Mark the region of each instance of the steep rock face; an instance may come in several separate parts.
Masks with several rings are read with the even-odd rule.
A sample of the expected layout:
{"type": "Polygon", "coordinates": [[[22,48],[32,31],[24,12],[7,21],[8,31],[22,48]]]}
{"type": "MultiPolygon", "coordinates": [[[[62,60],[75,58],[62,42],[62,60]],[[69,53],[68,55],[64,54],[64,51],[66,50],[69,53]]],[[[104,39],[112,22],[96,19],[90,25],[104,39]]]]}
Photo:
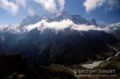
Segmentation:
{"type": "Polygon", "coordinates": [[[96,25],[97,26],[98,25],[95,19],[93,18],[94,19],[90,19],[88,20],[89,24],[96,25]]]}
{"type": "Polygon", "coordinates": [[[2,37],[0,37],[0,51],[2,51],[2,47],[1,49],[2,45],[2,37]]]}
{"type": "Polygon", "coordinates": [[[115,53],[114,50],[109,47],[109,46],[113,46],[113,47],[117,45],[118,43],[118,41],[114,36],[102,31],[97,31],[93,30],[87,31],[77,31],[69,29],[63,30],[65,31],[60,31],[56,33],[54,30],[50,29],[46,29],[45,31],[41,32],[40,30],[36,29],[35,29],[24,35],[23,39],[19,40],[18,44],[10,51],[9,52],[9,53],[14,51],[15,52],[21,52],[32,61],[35,62],[43,64],[56,63],[63,64],[68,63],[66,64],[79,63],[84,62],[90,59],[93,60],[101,59],[105,59],[107,57],[115,53]],[[110,55],[109,54],[110,52],[110,55]]]}
{"type": "Polygon", "coordinates": [[[55,62],[56,63],[66,64],[70,64],[84,62],[90,60],[97,60],[106,58],[110,52],[114,53],[115,52],[106,45],[112,45],[113,47],[115,43],[116,45],[118,41],[113,37],[115,36],[112,36],[103,32],[95,31],[89,31],[87,32],[82,32],[80,33],[74,32],[71,34],[70,35],[68,34],[67,38],[62,38],[65,40],[63,44],[63,40],[61,41],[60,39],[57,43],[59,44],[54,44],[56,45],[52,48],[54,48],[58,46],[58,48],[59,49],[55,50],[54,49],[52,50],[60,53],[53,53],[52,56],[51,61],[55,62]],[[103,57],[104,58],[99,58],[99,57],[103,57]]]}
{"type": "MultiPolygon", "coordinates": [[[[74,23],[79,24],[89,24],[89,22],[81,16],[79,15],[72,15],[72,18],[71,19],[74,23]]],[[[91,22],[91,24],[92,24],[92,23],[91,22]]],[[[94,24],[93,23],[93,25],[94,25],[94,24]]]]}
{"type": "Polygon", "coordinates": [[[3,49],[4,39],[4,35],[3,37],[2,33],[0,33],[0,53],[3,53],[3,49]]]}
{"type": "Polygon", "coordinates": [[[111,33],[112,34],[117,38],[120,40],[120,23],[115,23],[117,24],[112,24],[107,26],[109,29],[111,33]]]}

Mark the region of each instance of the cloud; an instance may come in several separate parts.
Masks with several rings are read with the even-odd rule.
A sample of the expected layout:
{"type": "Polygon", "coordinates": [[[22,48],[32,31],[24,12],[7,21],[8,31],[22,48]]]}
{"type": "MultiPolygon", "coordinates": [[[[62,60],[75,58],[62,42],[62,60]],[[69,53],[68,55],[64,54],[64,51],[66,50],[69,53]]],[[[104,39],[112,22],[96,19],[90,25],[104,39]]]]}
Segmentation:
{"type": "Polygon", "coordinates": [[[29,8],[28,10],[28,14],[31,16],[34,16],[35,14],[33,10],[34,9],[29,8]]]}
{"type": "Polygon", "coordinates": [[[96,8],[102,6],[105,0],[85,0],[85,2],[83,4],[85,8],[86,11],[88,12],[95,9],[96,8]]]}
{"type": "Polygon", "coordinates": [[[107,0],[109,1],[106,0],[106,5],[109,10],[117,9],[120,8],[120,0],[107,0]]]}
{"type": "Polygon", "coordinates": [[[65,1],[66,0],[58,0],[59,2],[61,12],[64,8],[65,2],[65,1]]]}
{"type": "Polygon", "coordinates": [[[4,9],[14,14],[16,14],[18,11],[18,6],[14,3],[7,0],[0,0],[0,8],[4,9]]]}
{"type": "Polygon", "coordinates": [[[47,11],[52,12],[50,13],[55,13],[63,10],[64,9],[65,1],[66,0],[33,0],[38,3],[47,11]]]}
{"type": "Polygon", "coordinates": [[[84,31],[94,30],[105,31],[107,29],[98,27],[94,26],[96,25],[91,25],[81,24],[80,25],[76,25],[73,27],[72,28],[73,30],[84,31]]]}
{"type": "Polygon", "coordinates": [[[55,0],[45,0],[47,1],[43,0],[35,0],[35,2],[39,3],[44,9],[51,12],[56,11],[56,5],[54,1],[55,0]]]}
{"type": "Polygon", "coordinates": [[[83,6],[84,6],[86,11],[89,12],[99,7],[103,7],[102,6],[107,9],[110,10],[117,8],[120,8],[119,4],[120,6],[120,0],[85,0],[83,4],[83,6]]]}
{"type": "Polygon", "coordinates": [[[18,12],[20,7],[23,6],[27,5],[26,4],[26,0],[15,0],[14,2],[11,0],[12,1],[8,0],[0,0],[0,8],[1,8],[13,14],[14,15],[18,12]]]}
{"type": "Polygon", "coordinates": [[[26,5],[26,0],[16,0],[16,4],[21,6],[18,7],[22,6],[25,7],[26,5]]]}

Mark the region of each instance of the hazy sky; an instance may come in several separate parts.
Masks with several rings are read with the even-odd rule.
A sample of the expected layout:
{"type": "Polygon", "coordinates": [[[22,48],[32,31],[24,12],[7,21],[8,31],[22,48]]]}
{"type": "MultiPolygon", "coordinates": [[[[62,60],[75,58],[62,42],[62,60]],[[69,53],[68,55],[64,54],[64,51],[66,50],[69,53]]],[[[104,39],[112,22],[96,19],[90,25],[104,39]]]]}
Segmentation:
{"type": "Polygon", "coordinates": [[[120,22],[120,0],[0,0],[0,24],[19,24],[22,20],[24,18],[29,15],[30,16],[37,14],[41,16],[43,15],[57,13],[64,11],[65,11],[71,14],[77,14],[81,15],[86,18],[95,18],[97,21],[107,23],[113,23],[120,22]]]}

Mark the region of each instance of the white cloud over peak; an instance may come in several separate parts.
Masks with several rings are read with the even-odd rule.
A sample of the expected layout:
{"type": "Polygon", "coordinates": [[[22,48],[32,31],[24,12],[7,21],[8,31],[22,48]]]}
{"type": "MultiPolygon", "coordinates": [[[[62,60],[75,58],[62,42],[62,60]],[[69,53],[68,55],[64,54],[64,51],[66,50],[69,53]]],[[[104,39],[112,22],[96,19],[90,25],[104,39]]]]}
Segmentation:
{"type": "Polygon", "coordinates": [[[120,6],[120,0],[85,0],[83,4],[83,6],[84,6],[86,11],[89,12],[97,8],[102,6],[106,9],[111,10],[116,8],[120,8],[119,4],[120,6]]]}
{"type": "Polygon", "coordinates": [[[63,10],[64,9],[65,1],[66,0],[33,0],[38,3],[47,11],[52,12],[50,13],[55,13],[63,10]]]}
{"type": "MultiPolygon", "coordinates": [[[[25,7],[27,3],[26,4],[26,0],[16,0],[16,4],[19,5],[20,5],[24,7],[25,7]]],[[[20,7],[21,6],[19,6],[19,7],[20,7]]]]}
{"type": "Polygon", "coordinates": [[[88,12],[95,9],[96,8],[101,6],[101,4],[102,6],[105,0],[85,0],[85,2],[83,4],[85,8],[86,11],[88,12]]]}
{"type": "Polygon", "coordinates": [[[43,0],[35,0],[35,2],[39,3],[44,9],[51,12],[56,10],[56,5],[54,1],[55,0],[45,0],[47,1],[43,0]]]}
{"type": "Polygon", "coordinates": [[[18,12],[20,7],[22,6],[22,7],[26,6],[26,0],[14,0],[16,1],[8,0],[0,0],[0,8],[1,8],[13,14],[14,15],[18,12]]]}

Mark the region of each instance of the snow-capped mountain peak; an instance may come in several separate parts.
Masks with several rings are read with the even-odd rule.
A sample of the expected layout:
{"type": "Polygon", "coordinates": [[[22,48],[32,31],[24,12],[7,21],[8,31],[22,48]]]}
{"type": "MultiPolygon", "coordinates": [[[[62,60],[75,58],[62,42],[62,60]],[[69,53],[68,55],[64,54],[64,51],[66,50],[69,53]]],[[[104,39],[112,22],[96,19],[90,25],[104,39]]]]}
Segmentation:
{"type": "Polygon", "coordinates": [[[105,27],[109,28],[110,31],[114,31],[120,29],[120,23],[116,23],[108,25],[105,27]]]}
{"type": "Polygon", "coordinates": [[[48,22],[47,19],[44,19],[42,20],[37,23],[26,26],[25,25],[23,29],[25,30],[23,31],[31,31],[31,30],[36,28],[40,30],[42,30],[48,28],[56,30],[64,30],[64,29],[73,25],[73,22],[72,21],[68,19],[64,19],[64,20],[57,22],[59,21],[48,22]]]}
{"type": "Polygon", "coordinates": [[[0,31],[4,32],[2,31],[7,32],[12,32],[16,33],[20,32],[20,29],[18,28],[20,28],[18,24],[14,24],[12,25],[1,25],[0,27],[0,31]]]}

